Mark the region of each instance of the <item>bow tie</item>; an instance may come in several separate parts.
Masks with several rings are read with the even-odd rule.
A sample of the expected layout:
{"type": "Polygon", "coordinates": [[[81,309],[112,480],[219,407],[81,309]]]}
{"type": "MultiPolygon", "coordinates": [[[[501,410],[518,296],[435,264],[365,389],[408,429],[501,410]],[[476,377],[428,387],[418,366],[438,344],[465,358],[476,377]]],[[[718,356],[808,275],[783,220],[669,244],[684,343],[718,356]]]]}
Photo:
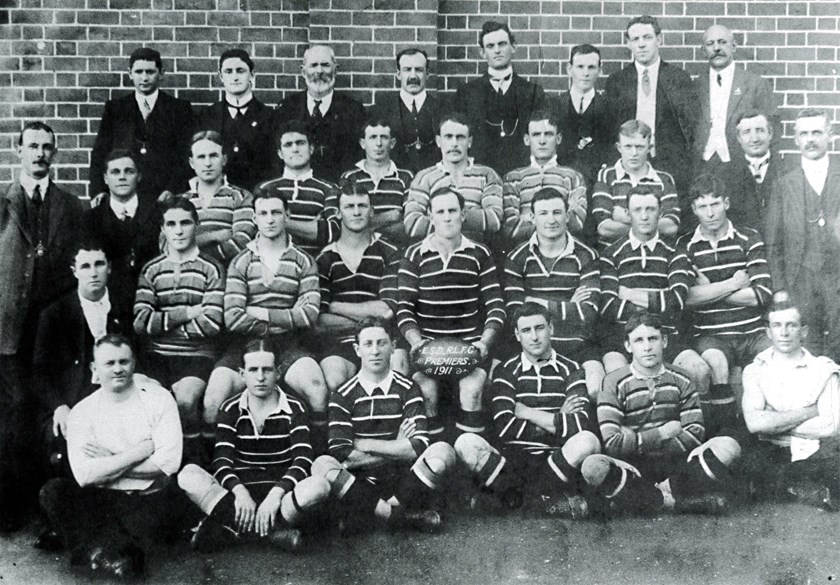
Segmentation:
{"type": "Polygon", "coordinates": [[[249,107],[252,100],[250,100],[244,104],[238,105],[238,106],[226,101],[226,106],[230,109],[236,110],[236,116],[240,116],[244,114],[244,110],[245,110],[249,107]]]}

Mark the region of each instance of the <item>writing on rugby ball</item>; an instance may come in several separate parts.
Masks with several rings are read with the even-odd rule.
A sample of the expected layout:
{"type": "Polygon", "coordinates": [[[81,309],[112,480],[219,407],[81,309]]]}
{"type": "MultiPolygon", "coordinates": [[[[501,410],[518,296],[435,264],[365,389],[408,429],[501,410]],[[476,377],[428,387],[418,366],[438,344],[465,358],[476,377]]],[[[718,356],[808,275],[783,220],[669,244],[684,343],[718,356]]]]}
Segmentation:
{"type": "Polygon", "coordinates": [[[473,371],[480,361],[481,357],[479,349],[473,345],[457,338],[441,338],[426,341],[412,352],[411,357],[417,370],[428,376],[438,378],[450,377],[459,378],[466,376],[473,371]]]}

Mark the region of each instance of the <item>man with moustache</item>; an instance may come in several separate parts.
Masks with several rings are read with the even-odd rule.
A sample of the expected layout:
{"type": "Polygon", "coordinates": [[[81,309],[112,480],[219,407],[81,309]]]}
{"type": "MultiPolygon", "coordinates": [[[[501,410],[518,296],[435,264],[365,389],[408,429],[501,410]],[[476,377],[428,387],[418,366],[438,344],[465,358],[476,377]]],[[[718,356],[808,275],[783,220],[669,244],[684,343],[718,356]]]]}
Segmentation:
{"type": "Polygon", "coordinates": [[[0,532],[12,532],[21,526],[30,486],[23,464],[30,452],[28,441],[32,356],[39,318],[42,310],[75,286],[71,269],[72,259],[82,226],[83,209],[80,200],[56,186],[50,179],[50,169],[57,150],[55,134],[48,125],[38,121],[26,123],[18,138],[17,151],[21,164],[19,177],[0,199],[0,271],[3,281],[0,291],[0,387],[3,391],[0,395],[0,532]]]}
{"type": "Polygon", "coordinates": [[[372,116],[381,117],[388,122],[394,142],[391,157],[399,168],[404,168],[416,174],[421,170],[435,164],[439,156],[439,150],[435,143],[436,131],[443,106],[440,100],[428,92],[426,86],[429,73],[428,68],[428,55],[423,49],[409,48],[401,51],[396,57],[397,71],[396,75],[400,83],[400,89],[398,93],[377,94],[376,103],[369,109],[372,116]]]}
{"type": "Polygon", "coordinates": [[[251,190],[260,182],[278,175],[281,169],[276,156],[274,110],[257,99],[253,93],[255,82],[255,65],[249,54],[243,49],[233,48],[223,52],[219,59],[219,78],[224,88],[223,100],[197,111],[195,129],[202,131],[212,130],[219,133],[223,140],[223,151],[226,158],[225,175],[228,182],[238,187],[251,190]]]}
{"type": "Polygon", "coordinates": [[[307,86],[306,90],[288,95],[278,107],[276,116],[278,126],[292,120],[304,121],[310,125],[313,136],[312,169],[316,178],[337,183],[342,173],[353,166],[359,159],[361,154],[358,144],[359,128],[364,119],[364,110],[362,104],[342,93],[334,91],[337,64],[333,50],[325,45],[311,45],[304,54],[301,74],[307,86]]]}

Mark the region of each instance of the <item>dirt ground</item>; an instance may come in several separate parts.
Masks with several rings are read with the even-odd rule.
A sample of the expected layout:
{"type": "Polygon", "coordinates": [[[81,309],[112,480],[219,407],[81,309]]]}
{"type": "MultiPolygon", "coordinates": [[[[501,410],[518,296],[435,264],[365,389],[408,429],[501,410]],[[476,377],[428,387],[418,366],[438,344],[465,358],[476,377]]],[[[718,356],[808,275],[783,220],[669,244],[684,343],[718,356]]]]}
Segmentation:
{"type": "MultiPolygon", "coordinates": [[[[472,585],[518,584],[727,585],[832,585],[840,582],[840,516],[798,504],[765,504],[736,510],[722,518],[662,515],[654,518],[621,518],[608,521],[587,520],[574,522],[541,517],[533,506],[504,516],[475,516],[459,508],[446,514],[446,531],[438,535],[392,534],[382,531],[346,539],[330,532],[309,540],[302,552],[294,555],[250,544],[210,556],[193,553],[185,542],[157,552],[151,557],[148,584],[373,585],[457,584],[472,585]]],[[[80,569],[71,568],[65,556],[40,552],[30,546],[36,535],[34,526],[14,537],[0,540],[0,584],[70,585],[109,582],[80,569]]]]}

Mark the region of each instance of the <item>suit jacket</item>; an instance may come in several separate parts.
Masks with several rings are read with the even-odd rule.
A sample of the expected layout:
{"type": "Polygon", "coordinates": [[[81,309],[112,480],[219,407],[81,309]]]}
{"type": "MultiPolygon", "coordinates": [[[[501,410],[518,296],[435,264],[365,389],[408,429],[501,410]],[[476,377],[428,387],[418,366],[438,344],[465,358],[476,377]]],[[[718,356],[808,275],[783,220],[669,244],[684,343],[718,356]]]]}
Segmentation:
{"type": "MultiPolygon", "coordinates": [[[[797,279],[805,252],[805,189],[807,182],[803,169],[797,161],[771,185],[764,232],[768,262],[775,289],[789,289],[797,279]]],[[[837,224],[840,213],[840,161],[832,157],[821,198],[823,202],[828,231],[840,248],[840,235],[837,224]]]]}
{"type": "Polygon", "coordinates": [[[33,291],[33,275],[35,268],[37,239],[31,232],[26,216],[26,194],[18,181],[9,187],[4,197],[0,198],[0,275],[0,355],[12,355],[16,353],[22,337],[25,333],[35,335],[26,328],[35,328],[37,324],[25,322],[27,315],[45,306],[75,286],[75,280],[70,269],[72,257],[82,228],[83,205],[78,198],[64,191],[50,181],[46,196],[49,200],[48,234],[44,254],[38,261],[43,279],[43,290],[33,291]]]}
{"type": "MultiPolygon", "coordinates": [[[[739,115],[750,110],[757,110],[766,114],[774,131],[774,138],[781,138],[781,130],[777,108],[769,81],[751,72],[735,67],[732,86],[728,105],[725,131],[730,158],[734,159],[740,156],[742,151],[738,142],[736,124],[739,115]]],[[[693,82],[700,101],[700,112],[697,125],[694,144],[697,158],[701,160],[708,141],[711,127],[711,108],[710,103],[709,68],[705,67],[703,72],[693,82]]]]}
{"type": "MultiPolygon", "coordinates": [[[[674,176],[678,189],[685,189],[690,178],[694,136],[697,124],[698,100],[690,77],[683,69],[661,60],[658,76],[657,87],[655,142],[657,157],[652,161],[655,168],[666,171],[674,176]]],[[[617,137],[619,128],[626,120],[636,119],[636,107],[638,76],[635,64],[631,63],[620,71],[611,75],[607,80],[605,94],[608,110],[612,115],[612,130],[609,136],[617,137]]]]}
{"type": "Polygon", "coordinates": [[[307,92],[305,90],[288,95],[278,106],[276,116],[278,130],[285,123],[291,120],[300,120],[309,123],[315,136],[315,151],[312,156],[311,165],[314,176],[337,184],[343,172],[354,166],[364,155],[359,143],[361,127],[364,122],[364,108],[361,103],[338,91],[334,92],[330,108],[324,115],[321,124],[315,123],[307,108],[307,92]]]}
{"type": "Polygon", "coordinates": [[[587,181],[587,186],[590,191],[596,180],[598,172],[602,165],[614,163],[618,156],[613,146],[615,139],[611,135],[611,121],[604,96],[597,93],[582,116],[578,117],[571,105],[570,93],[566,92],[560,95],[554,103],[553,108],[556,114],[562,139],[558,149],[558,159],[561,165],[569,166],[581,172],[587,181]],[[581,149],[582,140],[586,142],[581,149]]]}
{"type": "MultiPolygon", "coordinates": [[[[77,289],[67,293],[44,310],[39,319],[33,360],[35,393],[45,417],[50,417],[58,406],[65,404],[71,407],[91,393],[95,388],[91,381],[90,363],[92,359],[94,340],[84,316],[77,289]]],[[[133,332],[131,314],[121,313],[112,302],[112,308],[108,315],[107,332],[130,336],[133,332]]]]}
{"type": "Polygon", "coordinates": [[[421,146],[419,150],[415,147],[415,135],[409,135],[408,117],[412,115],[402,101],[399,92],[385,94],[378,94],[376,103],[366,109],[370,118],[379,117],[389,121],[392,136],[396,141],[391,156],[398,168],[407,169],[416,175],[419,170],[432,166],[441,159],[440,150],[435,141],[441,116],[445,109],[441,100],[427,92],[426,100],[418,113],[419,139],[421,146]]]}
{"type": "Polygon", "coordinates": [[[148,119],[144,121],[133,91],[126,96],[106,102],[98,133],[91,155],[90,175],[91,195],[108,191],[103,178],[106,167],[105,159],[112,150],[122,148],[132,151],[137,158],[142,176],[137,190],[143,199],[155,201],[162,191],[168,190],[174,193],[184,192],[188,187],[187,182],[192,175],[188,165],[189,145],[193,130],[193,116],[191,103],[160,91],[155,106],[148,119]]]}
{"type": "Polygon", "coordinates": [[[513,93],[517,108],[517,121],[513,132],[506,127],[506,137],[501,137],[498,128],[487,125],[488,96],[494,91],[490,82],[489,74],[484,75],[461,86],[457,91],[455,105],[457,109],[465,112],[469,121],[473,138],[470,154],[478,164],[490,166],[502,177],[511,170],[527,165],[531,156],[522,138],[527,132],[527,125],[532,112],[542,109],[545,105],[545,95],[541,86],[513,73],[508,93],[513,93]]]}
{"type": "Polygon", "coordinates": [[[282,164],[278,157],[275,136],[275,110],[253,98],[241,119],[234,120],[230,115],[229,110],[224,101],[202,108],[197,112],[195,125],[196,131],[215,130],[223,136],[224,152],[227,157],[225,172],[228,181],[232,184],[250,191],[259,183],[282,173],[282,164]]]}

